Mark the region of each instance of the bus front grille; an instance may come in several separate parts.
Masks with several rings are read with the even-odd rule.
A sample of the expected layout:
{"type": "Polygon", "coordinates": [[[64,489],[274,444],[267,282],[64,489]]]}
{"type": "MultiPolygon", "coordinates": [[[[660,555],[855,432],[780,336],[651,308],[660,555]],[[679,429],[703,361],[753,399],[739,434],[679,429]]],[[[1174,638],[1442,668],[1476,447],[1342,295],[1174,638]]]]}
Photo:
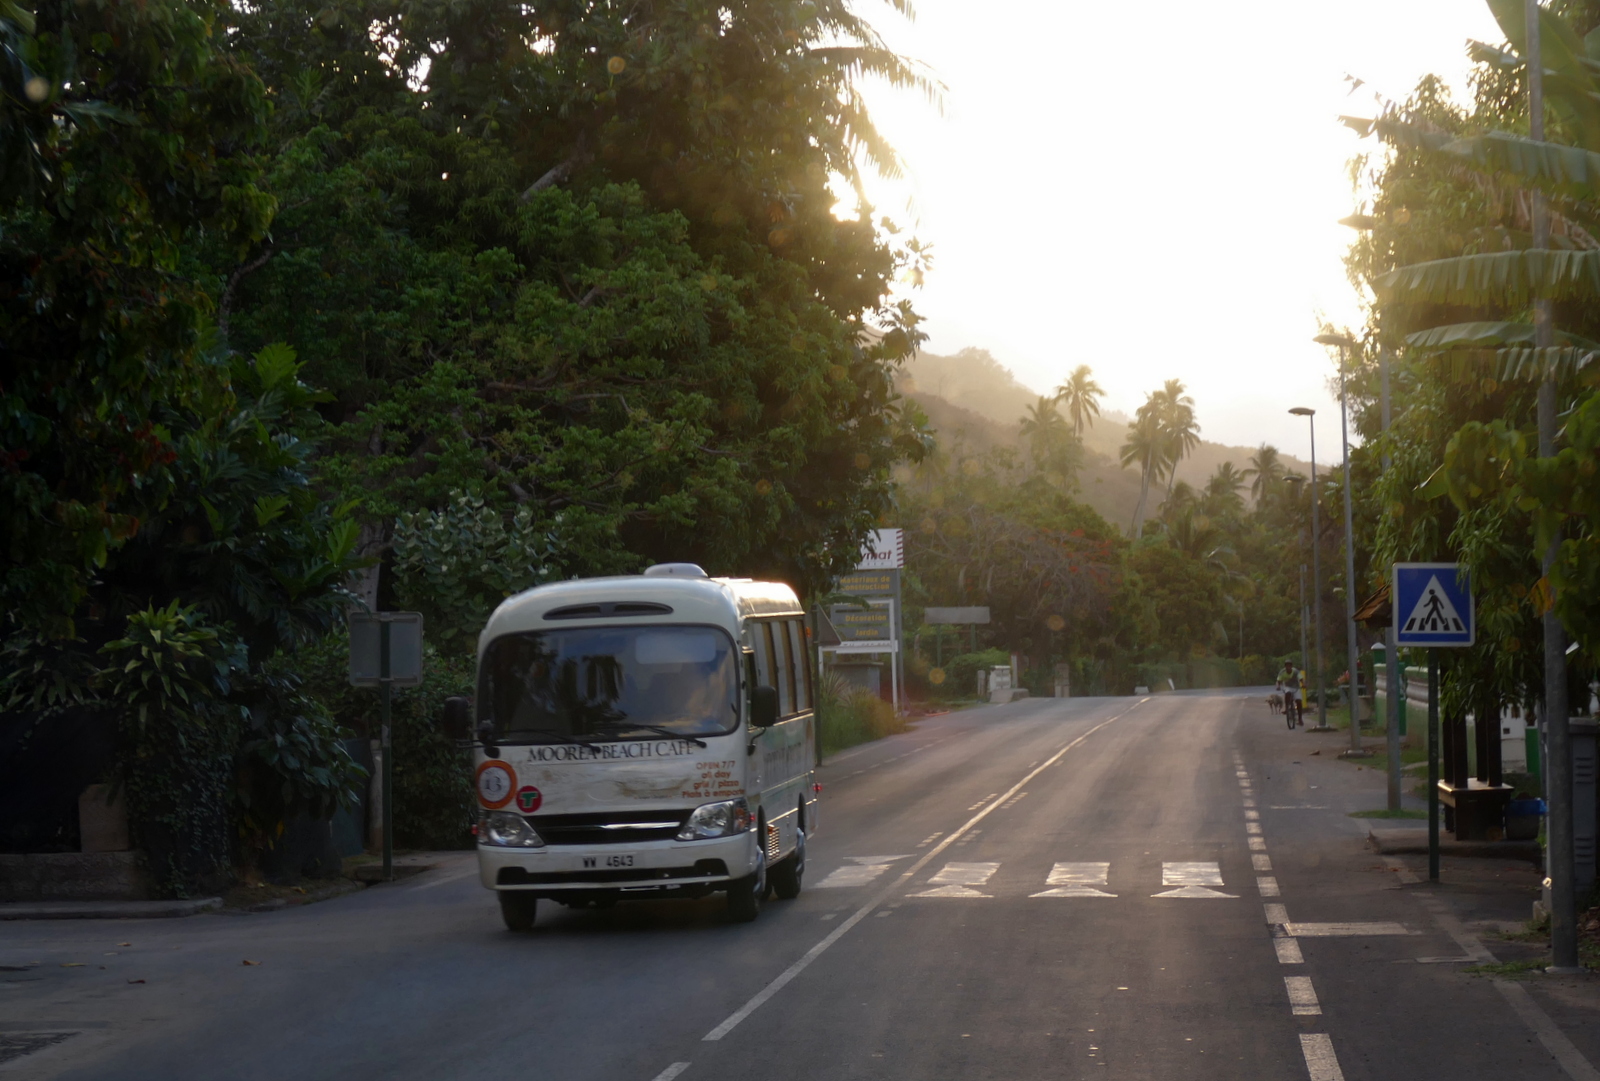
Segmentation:
{"type": "Polygon", "coordinates": [[[627,844],[674,839],[687,819],[689,811],[613,812],[583,814],[529,816],[528,821],[548,846],[565,845],[627,844]]]}

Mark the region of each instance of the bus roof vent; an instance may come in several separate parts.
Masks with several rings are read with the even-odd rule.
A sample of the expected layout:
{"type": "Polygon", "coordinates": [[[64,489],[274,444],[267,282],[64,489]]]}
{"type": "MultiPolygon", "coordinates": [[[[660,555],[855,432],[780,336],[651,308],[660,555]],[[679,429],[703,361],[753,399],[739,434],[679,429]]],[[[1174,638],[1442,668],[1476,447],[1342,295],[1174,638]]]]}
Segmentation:
{"type": "Polygon", "coordinates": [[[643,573],[645,577],[663,577],[708,578],[706,571],[697,564],[682,562],[655,564],[645,569],[643,573]]]}
{"type": "Polygon", "coordinates": [[[668,615],[673,613],[672,607],[661,603],[642,601],[620,601],[571,605],[549,610],[542,615],[545,620],[588,619],[610,616],[635,616],[668,615]]]}

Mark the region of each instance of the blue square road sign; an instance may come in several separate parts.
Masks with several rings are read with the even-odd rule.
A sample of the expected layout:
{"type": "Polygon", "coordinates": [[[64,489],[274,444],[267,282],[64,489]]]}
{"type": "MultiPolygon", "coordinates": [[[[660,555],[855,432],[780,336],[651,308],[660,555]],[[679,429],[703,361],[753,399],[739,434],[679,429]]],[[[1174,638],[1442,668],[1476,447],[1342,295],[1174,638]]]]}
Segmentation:
{"type": "Polygon", "coordinates": [[[1397,644],[1404,646],[1450,647],[1468,647],[1475,643],[1474,607],[1468,570],[1457,563],[1395,563],[1393,567],[1391,599],[1397,644]]]}

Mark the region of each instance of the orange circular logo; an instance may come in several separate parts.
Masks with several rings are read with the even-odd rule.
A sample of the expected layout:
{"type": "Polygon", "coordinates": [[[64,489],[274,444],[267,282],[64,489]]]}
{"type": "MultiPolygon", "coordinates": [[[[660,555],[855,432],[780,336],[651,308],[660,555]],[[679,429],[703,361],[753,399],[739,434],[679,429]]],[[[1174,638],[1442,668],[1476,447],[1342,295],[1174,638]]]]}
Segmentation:
{"type": "Polygon", "coordinates": [[[512,800],[517,784],[515,772],[508,762],[497,760],[488,760],[478,766],[475,779],[478,796],[481,803],[489,809],[497,809],[506,806],[512,800]]]}

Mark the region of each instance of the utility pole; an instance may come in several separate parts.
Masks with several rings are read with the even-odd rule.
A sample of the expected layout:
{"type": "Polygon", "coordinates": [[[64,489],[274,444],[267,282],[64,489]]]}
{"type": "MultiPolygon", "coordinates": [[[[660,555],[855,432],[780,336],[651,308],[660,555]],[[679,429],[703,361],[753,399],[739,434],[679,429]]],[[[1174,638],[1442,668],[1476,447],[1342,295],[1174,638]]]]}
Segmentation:
{"type": "Polygon", "coordinates": [[[1356,343],[1342,334],[1316,336],[1319,344],[1338,346],[1339,353],[1341,437],[1343,459],[1343,506],[1345,541],[1345,589],[1348,695],[1350,727],[1350,748],[1340,755],[1345,758],[1366,757],[1372,753],[1362,748],[1360,732],[1359,659],[1355,613],[1356,607],[1354,563],[1354,544],[1346,379],[1347,356],[1356,343]]]}
{"type": "MultiPolygon", "coordinates": [[[[1551,914],[1552,973],[1581,973],[1578,956],[1574,840],[1574,817],[1571,748],[1566,687],[1565,634],[1552,606],[1543,616],[1545,734],[1548,756],[1545,772],[1548,806],[1547,869],[1551,914]]],[[[1538,0],[1524,0],[1531,139],[1542,142],[1545,138],[1540,13],[1538,0]]],[[[1555,365],[1547,359],[1537,398],[1538,449],[1540,458],[1553,458],[1558,415],[1555,365]]],[[[1534,305],[1535,346],[1548,358],[1554,343],[1552,304],[1548,297],[1536,297],[1534,305]]],[[[1535,189],[1532,194],[1532,249],[1540,250],[1549,248],[1549,219],[1542,193],[1535,189]]],[[[1542,554],[1542,572],[1548,584],[1561,540],[1556,535],[1542,554]]]]}
{"type": "Polygon", "coordinates": [[[1320,579],[1320,563],[1319,544],[1320,524],[1317,493],[1314,424],[1314,410],[1306,407],[1296,407],[1289,410],[1293,414],[1307,417],[1310,427],[1310,458],[1311,472],[1310,491],[1312,515],[1312,592],[1316,656],[1318,721],[1313,731],[1327,731],[1326,697],[1320,579]]]}
{"type": "MultiPolygon", "coordinates": [[[[1401,720],[1407,707],[1407,697],[1401,674],[1396,633],[1396,599],[1390,596],[1391,617],[1385,631],[1385,653],[1387,676],[1386,712],[1388,716],[1386,747],[1388,762],[1387,775],[1387,806],[1392,813],[1402,810],[1401,733],[1401,720]]],[[[1391,410],[1388,349],[1383,348],[1379,355],[1383,432],[1387,435],[1391,422],[1391,410]]],[[[1381,462],[1386,473],[1391,468],[1391,458],[1386,446],[1381,462]]]]}

